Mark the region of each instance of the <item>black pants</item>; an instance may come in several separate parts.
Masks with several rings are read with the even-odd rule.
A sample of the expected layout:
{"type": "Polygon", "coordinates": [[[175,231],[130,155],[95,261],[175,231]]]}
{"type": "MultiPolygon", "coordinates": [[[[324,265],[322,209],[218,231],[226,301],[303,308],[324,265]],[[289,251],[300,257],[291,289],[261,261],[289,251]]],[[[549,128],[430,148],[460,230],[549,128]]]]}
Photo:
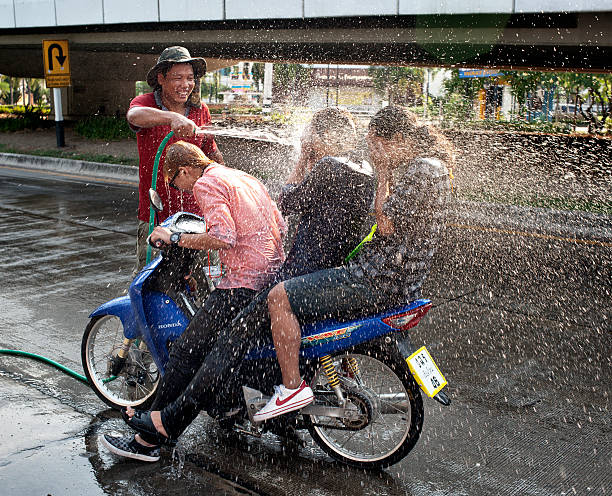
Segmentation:
{"type": "Polygon", "coordinates": [[[257,295],[246,308],[236,315],[232,321],[219,332],[211,349],[204,357],[198,370],[176,399],[161,409],[162,423],[171,438],[176,439],[196,417],[201,410],[222,409],[224,405],[219,405],[219,398],[231,398],[240,392],[231,390],[233,384],[226,379],[238,369],[245,355],[251,347],[257,344],[257,339],[265,332],[269,338],[270,324],[267,303],[268,289],[257,295]]]}
{"type": "Polygon", "coordinates": [[[257,293],[253,290],[244,288],[234,289],[216,289],[210,294],[183,333],[172,345],[164,375],[159,385],[157,394],[150,410],[161,410],[174,401],[183,393],[198,371],[217,340],[218,335],[251,300],[257,293]]]}

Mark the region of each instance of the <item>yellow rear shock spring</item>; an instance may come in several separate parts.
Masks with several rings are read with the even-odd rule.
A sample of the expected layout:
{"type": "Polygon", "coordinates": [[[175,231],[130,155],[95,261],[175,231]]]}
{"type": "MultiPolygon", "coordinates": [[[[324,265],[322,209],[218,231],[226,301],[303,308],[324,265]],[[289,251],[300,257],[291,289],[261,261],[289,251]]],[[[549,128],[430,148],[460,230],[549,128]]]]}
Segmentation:
{"type": "Polygon", "coordinates": [[[359,376],[360,373],[358,363],[355,357],[351,356],[345,358],[346,362],[348,365],[349,369],[355,377],[359,376]]]}
{"type": "Polygon", "coordinates": [[[331,357],[330,355],[326,355],[319,358],[322,367],[327,377],[330,387],[334,388],[339,385],[339,381],[337,372],[331,357]]]}

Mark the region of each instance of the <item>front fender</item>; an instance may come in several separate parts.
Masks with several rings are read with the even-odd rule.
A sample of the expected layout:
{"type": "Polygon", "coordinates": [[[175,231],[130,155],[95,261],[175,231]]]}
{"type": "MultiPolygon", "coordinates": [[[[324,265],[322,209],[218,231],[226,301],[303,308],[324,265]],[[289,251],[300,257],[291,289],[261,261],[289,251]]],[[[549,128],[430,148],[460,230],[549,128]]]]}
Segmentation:
{"type": "Polygon", "coordinates": [[[124,336],[130,339],[134,339],[141,336],[134,318],[131,302],[129,296],[122,296],[105,303],[92,312],[88,317],[91,318],[106,315],[115,315],[121,320],[124,330],[124,336]]]}

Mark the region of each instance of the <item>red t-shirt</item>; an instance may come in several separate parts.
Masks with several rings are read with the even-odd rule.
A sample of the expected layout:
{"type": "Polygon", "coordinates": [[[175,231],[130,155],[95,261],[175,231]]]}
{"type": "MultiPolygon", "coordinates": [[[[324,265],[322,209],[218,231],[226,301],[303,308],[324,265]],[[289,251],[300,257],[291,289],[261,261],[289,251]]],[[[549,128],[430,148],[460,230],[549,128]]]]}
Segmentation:
{"type": "MultiPolygon", "coordinates": [[[[149,128],[134,128],[137,132],[137,142],[139,157],[139,196],[138,219],[147,222],[149,221],[150,204],[148,192],[151,186],[153,169],[156,154],[159,146],[164,138],[171,130],[170,125],[161,125],[149,128]]],[[[169,187],[165,182],[163,176],[163,163],[165,155],[165,149],[159,161],[156,189],[162,200],[164,208],[160,215],[161,221],[179,211],[187,211],[201,215],[201,211],[192,194],[187,192],[181,192],[169,187]]],[[[190,106],[187,117],[198,126],[205,126],[211,122],[211,117],[207,106],[203,102],[201,108],[190,106]]],[[[216,143],[211,135],[180,139],[183,140],[195,144],[201,148],[206,155],[217,150],[216,143]]],[[[154,93],[148,93],[135,97],[130,104],[130,108],[143,107],[162,108],[156,101],[154,93]]],[[[179,140],[175,135],[167,143],[166,147],[179,140]]]]}

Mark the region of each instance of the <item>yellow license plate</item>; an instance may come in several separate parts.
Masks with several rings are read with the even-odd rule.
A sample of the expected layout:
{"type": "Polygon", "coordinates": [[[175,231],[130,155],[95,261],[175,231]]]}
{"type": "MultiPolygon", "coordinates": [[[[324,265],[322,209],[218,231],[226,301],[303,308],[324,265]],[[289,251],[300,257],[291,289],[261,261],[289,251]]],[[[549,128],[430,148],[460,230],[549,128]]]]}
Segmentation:
{"type": "Polygon", "coordinates": [[[441,389],[447,385],[447,381],[444,377],[426,348],[423,346],[418,350],[407,358],[406,361],[412,374],[424,393],[430,397],[435,396],[441,389]]]}

